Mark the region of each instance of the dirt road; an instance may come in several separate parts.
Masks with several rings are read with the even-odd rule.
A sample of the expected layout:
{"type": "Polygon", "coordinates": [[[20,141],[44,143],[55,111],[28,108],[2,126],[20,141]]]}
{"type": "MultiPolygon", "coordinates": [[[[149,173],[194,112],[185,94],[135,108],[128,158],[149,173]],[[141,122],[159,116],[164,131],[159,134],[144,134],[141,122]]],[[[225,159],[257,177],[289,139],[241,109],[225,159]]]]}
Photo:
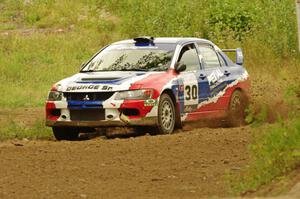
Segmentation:
{"type": "Polygon", "coordinates": [[[133,138],[119,139],[106,139],[101,137],[87,141],[69,142],[45,141],[8,141],[0,144],[0,198],[197,198],[209,196],[228,196],[227,185],[224,179],[228,171],[235,172],[248,161],[247,146],[251,139],[249,127],[227,129],[221,128],[215,129],[203,128],[183,131],[172,135],[160,136],[141,136],[133,138]]]}

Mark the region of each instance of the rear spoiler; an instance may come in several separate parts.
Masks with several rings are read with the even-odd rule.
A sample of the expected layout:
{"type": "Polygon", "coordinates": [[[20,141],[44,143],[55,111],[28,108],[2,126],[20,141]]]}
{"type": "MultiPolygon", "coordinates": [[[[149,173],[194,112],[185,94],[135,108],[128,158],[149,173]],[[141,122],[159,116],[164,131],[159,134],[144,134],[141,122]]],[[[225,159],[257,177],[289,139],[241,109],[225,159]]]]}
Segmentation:
{"type": "Polygon", "coordinates": [[[241,48],[236,48],[238,49],[222,49],[222,52],[227,53],[236,53],[236,64],[241,65],[243,65],[244,61],[244,58],[243,53],[241,48]]]}

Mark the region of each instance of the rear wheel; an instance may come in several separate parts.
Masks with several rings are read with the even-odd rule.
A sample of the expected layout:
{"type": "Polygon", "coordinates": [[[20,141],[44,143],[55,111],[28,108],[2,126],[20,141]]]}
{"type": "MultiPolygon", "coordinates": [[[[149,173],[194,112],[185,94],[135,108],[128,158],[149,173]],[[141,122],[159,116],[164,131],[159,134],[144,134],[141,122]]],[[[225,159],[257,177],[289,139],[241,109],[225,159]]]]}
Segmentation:
{"type": "Polygon", "coordinates": [[[176,116],[175,108],[172,100],[168,94],[162,94],[160,98],[159,104],[158,107],[158,130],[160,134],[169,134],[173,132],[174,131],[176,116]]]}
{"type": "Polygon", "coordinates": [[[235,90],[232,95],[231,98],[229,105],[228,112],[228,122],[229,126],[240,126],[245,124],[245,118],[246,114],[245,110],[247,106],[247,101],[248,101],[245,95],[239,90],[235,90]]]}
{"type": "Polygon", "coordinates": [[[71,140],[69,141],[77,140],[79,135],[79,130],[78,128],[68,127],[52,127],[52,129],[54,136],[57,140],[71,140]]]}

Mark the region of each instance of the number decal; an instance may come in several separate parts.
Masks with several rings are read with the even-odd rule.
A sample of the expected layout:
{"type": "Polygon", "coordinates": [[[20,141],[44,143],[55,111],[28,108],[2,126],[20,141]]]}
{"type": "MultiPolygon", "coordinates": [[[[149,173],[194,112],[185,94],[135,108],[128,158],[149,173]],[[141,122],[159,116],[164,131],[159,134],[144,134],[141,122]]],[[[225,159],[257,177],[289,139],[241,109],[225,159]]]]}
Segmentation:
{"type": "Polygon", "coordinates": [[[193,99],[193,100],[197,99],[198,91],[198,89],[196,85],[193,85],[192,87],[189,85],[188,84],[185,88],[186,92],[186,96],[185,98],[186,100],[190,100],[193,99]]]}
{"type": "Polygon", "coordinates": [[[185,88],[186,92],[186,97],[185,98],[186,100],[190,100],[191,98],[190,92],[191,90],[190,86],[186,86],[185,88]]]}
{"type": "Polygon", "coordinates": [[[194,100],[197,99],[198,91],[197,87],[198,86],[194,85],[192,87],[192,97],[194,100]]]}
{"type": "Polygon", "coordinates": [[[182,92],[183,96],[181,94],[181,99],[179,100],[183,103],[184,107],[182,111],[185,112],[192,112],[197,108],[199,101],[199,94],[198,79],[194,73],[187,73],[182,75],[182,82],[180,86],[182,86],[180,91],[182,92]]]}

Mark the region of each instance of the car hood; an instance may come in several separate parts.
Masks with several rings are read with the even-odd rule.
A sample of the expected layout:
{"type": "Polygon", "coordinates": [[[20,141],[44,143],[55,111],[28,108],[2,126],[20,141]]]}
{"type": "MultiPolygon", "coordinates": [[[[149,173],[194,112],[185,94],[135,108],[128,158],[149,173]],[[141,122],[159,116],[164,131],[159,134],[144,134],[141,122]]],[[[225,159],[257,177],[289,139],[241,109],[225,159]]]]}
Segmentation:
{"type": "Polygon", "coordinates": [[[115,91],[128,90],[132,84],[146,77],[153,72],[147,72],[117,71],[112,72],[95,72],[79,73],[75,75],[68,78],[62,80],[56,84],[57,90],[64,92],[96,92],[115,91]]]}

